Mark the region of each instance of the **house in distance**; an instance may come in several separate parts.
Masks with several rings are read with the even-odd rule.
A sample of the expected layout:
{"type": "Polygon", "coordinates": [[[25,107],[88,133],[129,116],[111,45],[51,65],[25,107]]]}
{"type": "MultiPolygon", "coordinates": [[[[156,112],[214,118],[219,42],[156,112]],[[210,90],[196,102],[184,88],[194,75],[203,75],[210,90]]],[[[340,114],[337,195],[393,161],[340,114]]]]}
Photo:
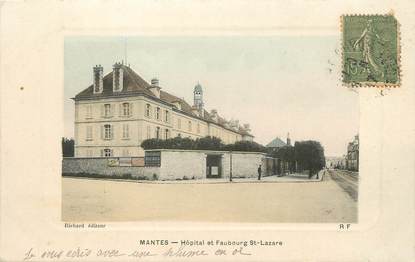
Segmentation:
{"type": "Polygon", "coordinates": [[[93,84],[79,93],[73,99],[75,103],[75,157],[129,157],[144,156],[144,151],[140,146],[143,140],[153,138],[166,139],[178,136],[187,137],[194,139],[209,136],[220,138],[225,144],[234,143],[241,140],[252,141],[253,137],[250,133],[250,128],[248,124],[240,125],[237,120],[228,121],[220,116],[216,110],[207,111],[204,105],[202,85],[198,84],[194,87],[194,101],[192,106],[183,99],[163,91],[158,79],[153,78],[149,84],[128,66],[121,63],[115,63],[111,72],[104,76],[102,65],[93,66],[93,84]]]}

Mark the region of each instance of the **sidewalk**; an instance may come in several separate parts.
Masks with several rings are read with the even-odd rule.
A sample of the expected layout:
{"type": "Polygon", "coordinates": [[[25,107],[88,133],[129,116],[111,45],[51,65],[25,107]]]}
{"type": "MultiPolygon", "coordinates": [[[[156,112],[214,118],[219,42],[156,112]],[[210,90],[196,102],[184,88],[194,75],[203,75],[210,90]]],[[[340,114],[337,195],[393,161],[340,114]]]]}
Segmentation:
{"type": "Polygon", "coordinates": [[[152,184],[212,184],[235,183],[297,183],[318,182],[322,181],[324,172],[326,172],[323,170],[319,172],[319,179],[316,179],[315,175],[309,180],[308,175],[304,174],[297,173],[286,175],[280,177],[276,176],[269,176],[263,177],[259,181],[257,177],[253,178],[233,178],[232,182],[229,181],[229,178],[207,179],[185,180],[168,180],[164,181],[158,180],[154,181],[146,180],[136,180],[122,179],[100,178],[74,177],[69,178],[82,179],[107,180],[121,182],[145,183],[152,184]]]}

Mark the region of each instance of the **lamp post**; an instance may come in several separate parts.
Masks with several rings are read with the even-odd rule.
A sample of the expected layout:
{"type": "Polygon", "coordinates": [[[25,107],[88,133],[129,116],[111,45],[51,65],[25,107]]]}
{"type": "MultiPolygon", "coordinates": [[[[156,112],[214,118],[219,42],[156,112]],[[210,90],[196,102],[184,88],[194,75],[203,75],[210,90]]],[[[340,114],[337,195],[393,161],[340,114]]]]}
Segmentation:
{"type": "Polygon", "coordinates": [[[232,151],[230,151],[230,182],[232,182],[232,151]]]}

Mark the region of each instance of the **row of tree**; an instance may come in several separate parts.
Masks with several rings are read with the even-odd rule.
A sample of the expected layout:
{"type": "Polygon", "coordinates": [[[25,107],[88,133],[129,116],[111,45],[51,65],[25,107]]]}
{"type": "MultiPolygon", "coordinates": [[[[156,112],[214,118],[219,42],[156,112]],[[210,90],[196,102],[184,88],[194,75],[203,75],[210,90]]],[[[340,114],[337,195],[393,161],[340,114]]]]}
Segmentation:
{"type": "Polygon", "coordinates": [[[141,147],[146,150],[149,149],[174,149],[197,150],[206,150],[229,151],[234,151],[257,152],[266,152],[266,148],[258,143],[250,141],[238,141],[232,144],[224,144],[219,138],[208,136],[204,137],[195,139],[178,137],[163,140],[159,139],[149,139],[145,140],[141,143],[141,147]]]}
{"type": "Polygon", "coordinates": [[[288,163],[289,168],[291,172],[301,172],[304,170],[308,170],[310,176],[316,173],[325,167],[325,160],[324,149],[320,143],[316,141],[309,140],[307,141],[303,141],[295,142],[294,147],[288,146],[283,147],[273,150],[269,152],[270,155],[288,163]]]}

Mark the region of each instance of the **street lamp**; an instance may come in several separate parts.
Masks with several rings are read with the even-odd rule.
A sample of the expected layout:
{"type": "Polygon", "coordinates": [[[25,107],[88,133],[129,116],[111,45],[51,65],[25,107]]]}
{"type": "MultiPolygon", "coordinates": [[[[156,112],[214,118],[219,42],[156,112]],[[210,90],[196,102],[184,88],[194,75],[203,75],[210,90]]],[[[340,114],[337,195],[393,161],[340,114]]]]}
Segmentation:
{"type": "Polygon", "coordinates": [[[232,151],[230,151],[230,182],[232,182],[232,151]]]}

